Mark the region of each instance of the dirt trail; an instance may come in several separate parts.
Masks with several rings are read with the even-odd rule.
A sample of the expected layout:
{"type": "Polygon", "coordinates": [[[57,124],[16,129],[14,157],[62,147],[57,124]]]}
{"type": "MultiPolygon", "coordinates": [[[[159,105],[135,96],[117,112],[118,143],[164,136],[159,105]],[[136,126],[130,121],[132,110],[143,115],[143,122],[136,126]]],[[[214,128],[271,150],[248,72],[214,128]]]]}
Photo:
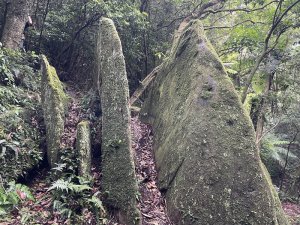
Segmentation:
{"type": "MultiPolygon", "coordinates": [[[[58,213],[53,213],[52,206],[52,202],[51,193],[47,191],[51,184],[49,173],[50,172],[49,168],[44,168],[40,171],[37,171],[34,175],[32,179],[27,184],[30,188],[33,195],[36,201],[26,201],[22,202],[21,206],[15,209],[12,213],[13,218],[4,225],[31,224],[33,221],[35,225],[36,224],[42,224],[46,225],[59,224],[64,224],[68,221],[61,219],[58,213]]],[[[65,124],[64,133],[61,139],[61,148],[68,149],[72,151],[75,149],[76,131],[77,124],[79,124],[82,113],[81,109],[79,105],[79,100],[81,97],[80,92],[71,84],[66,84],[66,93],[70,98],[67,115],[65,119],[65,124]]],[[[94,170],[93,173],[94,176],[94,170]]]]}
{"type": "Polygon", "coordinates": [[[142,215],[142,225],[170,225],[172,224],[169,219],[166,212],[166,207],[165,200],[158,188],[156,182],[157,178],[157,174],[152,147],[153,147],[153,137],[152,130],[151,126],[143,123],[136,117],[131,118],[131,126],[132,132],[133,142],[132,146],[135,151],[135,156],[136,170],[137,176],[139,183],[139,188],[141,195],[139,202],[142,215]]]}
{"type": "MultiPolygon", "coordinates": [[[[157,175],[152,149],[153,139],[152,130],[150,126],[140,122],[137,116],[131,118],[132,138],[132,147],[135,151],[135,158],[137,178],[139,182],[139,188],[140,192],[139,205],[142,215],[142,225],[170,225],[172,224],[167,216],[165,201],[158,188],[156,183],[157,175]]],[[[42,224],[46,225],[55,224],[65,224],[69,223],[66,219],[62,219],[58,213],[53,212],[52,207],[52,200],[51,193],[47,191],[51,184],[49,173],[49,168],[45,168],[40,171],[37,171],[34,177],[26,184],[29,186],[36,201],[24,201],[19,208],[13,211],[11,220],[4,225],[35,224],[42,224]]],[[[70,98],[70,102],[67,115],[65,121],[64,133],[61,139],[61,148],[74,151],[75,147],[77,124],[84,118],[85,114],[80,106],[80,100],[83,94],[72,84],[66,84],[66,93],[70,98]]],[[[101,173],[93,166],[92,175],[95,180],[96,186],[92,190],[96,192],[100,189],[101,173]]],[[[118,225],[113,215],[108,224],[118,225]]],[[[90,225],[95,223],[86,223],[90,225]]]]}
{"type": "Polygon", "coordinates": [[[67,94],[70,98],[70,104],[68,108],[68,113],[66,119],[65,118],[64,133],[61,139],[61,148],[75,148],[76,133],[77,125],[80,121],[82,116],[82,111],[80,106],[81,92],[74,87],[74,85],[70,84],[66,86],[66,92],[67,94]]]}
{"type": "Polygon", "coordinates": [[[284,211],[290,220],[291,224],[292,225],[299,225],[300,223],[300,207],[299,203],[297,204],[290,202],[286,201],[288,202],[283,202],[282,205],[284,211]]]}
{"type": "MultiPolygon", "coordinates": [[[[157,172],[153,152],[153,135],[151,126],[143,123],[139,120],[138,116],[133,116],[131,120],[132,147],[135,153],[136,174],[139,185],[140,197],[138,201],[142,216],[142,225],[173,225],[167,215],[166,205],[165,200],[157,186],[157,172]]],[[[2,225],[40,224],[46,225],[59,224],[67,224],[69,220],[62,219],[58,213],[53,212],[52,207],[52,200],[51,193],[47,191],[51,184],[49,177],[49,169],[45,168],[37,171],[33,179],[29,181],[27,185],[29,186],[36,201],[25,201],[17,208],[12,212],[10,220],[4,223],[0,223],[2,225]]],[[[66,87],[66,91],[71,100],[68,109],[68,113],[65,120],[65,126],[64,133],[61,139],[61,147],[74,152],[76,137],[76,129],[77,125],[85,115],[80,106],[80,100],[83,96],[80,90],[76,89],[74,85],[68,84],[66,87]]],[[[300,224],[300,205],[286,202],[282,204],[284,211],[290,219],[293,225],[300,224]]],[[[94,166],[92,170],[92,175],[95,181],[95,185],[92,192],[100,191],[101,175],[99,170],[94,166]]],[[[117,223],[115,218],[112,214],[107,225],[122,225],[117,223]]],[[[85,224],[95,224],[88,222],[85,224]]]]}

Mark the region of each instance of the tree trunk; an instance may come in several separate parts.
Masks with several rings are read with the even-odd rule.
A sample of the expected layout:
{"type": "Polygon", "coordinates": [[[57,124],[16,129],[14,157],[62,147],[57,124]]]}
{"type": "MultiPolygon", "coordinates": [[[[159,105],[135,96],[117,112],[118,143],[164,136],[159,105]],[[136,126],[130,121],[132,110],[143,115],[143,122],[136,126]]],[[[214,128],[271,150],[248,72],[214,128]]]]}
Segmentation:
{"type": "Polygon", "coordinates": [[[265,46],[264,49],[265,49],[264,51],[257,60],[253,68],[252,68],[248,78],[246,82],[245,87],[242,94],[241,99],[242,103],[244,103],[246,99],[247,95],[247,90],[248,92],[249,87],[251,84],[253,78],[257,71],[259,67],[261,62],[262,62],[264,58],[267,53],[267,46],[265,46]]]}
{"type": "Polygon", "coordinates": [[[263,134],[264,126],[265,116],[267,109],[267,99],[270,92],[270,90],[273,78],[273,74],[269,74],[266,79],[266,81],[264,93],[259,107],[258,118],[256,126],[256,143],[259,148],[260,148],[260,144],[263,134]]]}
{"type": "Polygon", "coordinates": [[[7,10],[6,21],[4,26],[3,33],[1,40],[4,46],[8,48],[14,49],[18,49],[21,45],[24,29],[27,19],[27,17],[29,13],[29,9],[28,0],[12,0],[9,4],[7,10]]]}

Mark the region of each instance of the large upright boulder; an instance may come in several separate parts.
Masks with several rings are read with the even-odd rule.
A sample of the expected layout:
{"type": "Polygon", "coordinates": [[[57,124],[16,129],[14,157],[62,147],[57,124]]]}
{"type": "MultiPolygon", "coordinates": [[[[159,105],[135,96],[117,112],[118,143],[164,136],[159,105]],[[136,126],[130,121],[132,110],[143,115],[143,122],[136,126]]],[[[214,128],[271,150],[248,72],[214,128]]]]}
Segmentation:
{"type": "Polygon", "coordinates": [[[129,225],[139,224],[139,212],[136,206],[136,197],[138,190],[135,174],[135,170],[131,147],[130,126],[129,97],[128,83],[126,74],[125,63],[120,40],[113,21],[104,17],[100,22],[100,29],[98,41],[98,54],[100,59],[99,72],[102,80],[101,93],[102,119],[102,171],[103,177],[102,179],[103,191],[107,193],[107,197],[106,202],[112,207],[118,210],[121,222],[129,225]]]}
{"type": "Polygon", "coordinates": [[[142,118],[153,125],[155,135],[154,146],[155,155],[158,171],[158,180],[160,189],[166,192],[167,207],[170,219],[177,225],[190,225],[194,224],[209,225],[231,225],[235,224],[248,225],[283,225],[288,224],[283,213],[278,197],[274,191],[268,174],[261,162],[255,143],[254,130],[249,118],[243,108],[239,98],[216,53],[205,35],[200,21],[196,20],[181,26],[175,37],[169,57],[164,64],[153,84],[152,88],[141,112],[142,118]]]}
{"type": "Polygon", "coordinates": [[[46,129],[47,155],[48,162],[51,167],[54,167],[57,162],[58,164],[58,158],[60,147],[60,143],[61,137],[64,131],[64,127],[65,111],[67,105],[68,99],[65,93],[64,94],[63,86],[57,75],[55,68],[50,65],[46,57],[42,56],[41,62],[42,68],[41,94],[43,112],[46,129]]]}

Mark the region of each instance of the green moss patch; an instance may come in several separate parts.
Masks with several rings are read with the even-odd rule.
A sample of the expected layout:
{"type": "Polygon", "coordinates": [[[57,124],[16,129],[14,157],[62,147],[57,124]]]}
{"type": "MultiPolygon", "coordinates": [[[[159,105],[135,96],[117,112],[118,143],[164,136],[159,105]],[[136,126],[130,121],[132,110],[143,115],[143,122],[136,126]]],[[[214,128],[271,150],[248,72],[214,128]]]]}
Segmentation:
{"type": "Polygon", "coordinates": [[[68,99],[65,93],[64,94],[63,86],[58,77],[55,70],[48,62],[45,56],[42,56],[42,79],[41,92],[43,109],[46,128],[47,148],[47,156],[49,165],[52,167],[58,162],[58,155],[60,148],[60,140],[64,130],[64,125],[65,113],[67,106],[68,99]]]}
{"type": "Polygon", "coordinates": [[[78,153],[79,157],[79,175],[85,177],[90,177],[91,173],[91,141],[90,126],[88,121],[83,121],[78,124],[77,128],[77,132],[76,149],[78,153]]]}
{"type": "Polygon", "coordinates": [[[129,96],[128,83],[126,73],[125,63],[120,40],[113,22],[109,19],[103,18],[100,23],[100,29],[98,41],[98,52],[100,60],[99,70],[102,81],[101,92],[102,120],[102,175],[103,173],[102,183],[103,191],[107,194],[106,203],[119,211],[119,218],[122,223],[127,224],[140,224],[140,215],[137,206],[136,197],[138,193],[138,189],[135,174],[135,170],[131,147],[130,123],[129,96]]]}

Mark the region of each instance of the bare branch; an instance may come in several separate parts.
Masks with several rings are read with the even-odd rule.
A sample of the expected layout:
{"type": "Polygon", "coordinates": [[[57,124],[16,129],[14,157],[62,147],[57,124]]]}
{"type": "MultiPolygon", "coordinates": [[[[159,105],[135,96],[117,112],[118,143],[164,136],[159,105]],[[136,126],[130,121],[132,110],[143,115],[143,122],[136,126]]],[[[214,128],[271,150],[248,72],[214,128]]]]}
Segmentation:
{"type": "Polygon", "coordinates": [[[155,78],[159,71],[162,67],[163,64],[162,64],[158,66],[148,75],[147,75],[145,79],[141,82],[139,83],[141,84],[135,91],[132,95],[130,99],[130,105],[133,105],[136,101],[142,94],[153,80],[155,78]]]}
{"type": "Polygon", "coordinates": [[[202,15],[204,14],[205,10],[214,6],[218,4],[223,2],[224,4],[225,0],[213,0],[215,1],[210,1],[207,3],[202,5],[200,9],[197,13],[196,18],[198,18],[202,15]]]}
{"type": "Polygon", "coordinates": [[[252,24],[266,24],[262,22],[257,21],[259,22],[257,22],[250,20],[246,20],[244,21],[243,21],[232,26],[204,26],[205,31],[206,30],[217,29],[231,29],[243,24],[247,23],[248,22],[252,24]]]}
{"type": "Polygon", "coordinates": [[[274,26],[277,16],[277,12],[278,14],[279,9],[281,9],[281,7],[283,0],[280,0],[280,1],[277,6],[273,17],[273,23],[272,23],[274,26]]]}
{"type": "Polygon", "coordinates": [[[279,2],[277,1],[272,1],[267,4],[261,7],[252,9],[246,8],[242,8],[228,9],[224,9],[214,10],[210,9],[203,12],[203,14],[214,14],[224,12],[231,12],[229,13],[236,12],[252,12],[259,11],[264,9],[270,5],[276,2],[279,2]]]}
{"type": "Polygon", "coordinates": [[[85,22],[85,24],[80,27],[75,33],[72,38],[70,42],[60,53],[57,58],[57,59],[61,59],[59,58],[72,46],[74,42],[77,38],[80,33],[88,27],[92,25],[102,17],[103,15],[99,13],[97,13],[93,15],[85,22]]]}

